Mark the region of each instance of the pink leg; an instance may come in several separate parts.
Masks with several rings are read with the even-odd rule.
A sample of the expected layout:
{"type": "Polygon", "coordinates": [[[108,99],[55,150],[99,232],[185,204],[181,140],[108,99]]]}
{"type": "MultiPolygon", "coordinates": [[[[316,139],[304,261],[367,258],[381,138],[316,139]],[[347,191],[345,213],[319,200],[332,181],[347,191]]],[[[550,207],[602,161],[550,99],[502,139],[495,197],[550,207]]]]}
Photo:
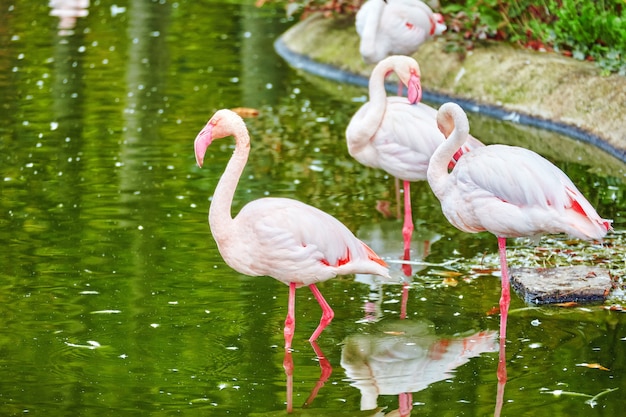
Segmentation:
{"type": "Polygon", "coordinates": [[[400,319],[404,319],[406,318],[407,308],[409,289],[409,284],[405,282],[403,285],[402,293],[401,306],[400,319]]]}
{"type": "Polygon", "coordinates": [[[308,408],[317,395],[320,390],[331,375],[332,373],[332,366],[319,347],[316,342],[310,342],[315,352],[318,359],[321,371],[320,376],[314,388],[309,396],[303,405],[303,408],[308,408]]]}
{"type": "MultiPolygon", "coordinates": [[[[412,266],[408,263],[403,263],[401,267],[403,272],[406,277],[411,277],[412,275],[412,266]]],[[[411,257],[410,251],[410,240],[409,242],[409,247],[407,248],[405,243],[404,253],[403,256],[402,260],[410,261],[411,257]]],[[[403,235],[404,233],[404,228],[403,230],[403,235]]]]}
{"type": "Polygon", "coordinates": [[[292,282],[289,286],[288,313],[285,322],[284,332],[285,344],[285,349],[289,350],[291,347],[292,341],[295,331],[295,300],[296,284],[292,282]]]}
{"type": "Polygon", "coordinates": [[[500,329],[499,352],[499,362],[497,372],[498,386],[497,390],[496,405],[494,413],[494,417],[499,417],[502,409],[504,397],[504,390],[507,380],[506,357],[505,351],[506,341],[506,332],[508,313],[510,302],[510,284],[507,260],[506,257],[506,239],[503,237],[498,237],[498,244],[500,257],[501,271],[501,282],[502,286],[500,304],[500,329]]]}
{"type": "Polygon", "coordinates": [[[314,283],[309,286],[322,309],[322,316],[320,320],[320,323],[314,332],[309,339],[309,342],[313,342],[317,339],[324,329],[332,320],[334,316],[334,313],[332,309],[326,301],[319,290],[314,283]]]}
{"type": "Polygon", "coordinates": [[[291,351],[287,349],[285,353],[283,364],[286,376],[286,391],[287,413],[291,413],[293,410],[293,373],[294,367],[292,355],[291,351]]]}
{"type": "Polygon", "coordinates": [[[402,97],[404,92],[404,86],[402,82],[400,81],[398,82],[397,95],[401,97],[402,97]]]}
{"type": "Polygon", "coordinates": [[[496,405],[494,413],[494,417],[500,417],[502,408],[503,406],[505,385],[507,381],[506,357],[505,350],[505,339],[500,338],[499,349],[499,362],[497,370],[497,375],[498,383],[497,388],[496,405]]]}
{"type": "Polygon", "coordinates": [[[402,417],[406,417],[410,416],[412,408],[412,393],[410,392],[406,392],[408,393],[403,393],[399,394],[399,408],[400,416],[402,417]]]}
{"type": "Polygon", "coordinates": [[[505,341],[509,305],[510,303],[510,285],[506,254],[506,239],[503,237],[498,237],[498,244],[500,257],[501,271],[501,284],[502,286],[500,304],[500,312],[501,316],[500,321],[500,339],[505,341]]]}
{"type": "Polygon", "coordinates": [[[412,219],[412,215],[410,193],[410,181],[404,181],[404,223],[402,231],[403,236],[404,240],[404,248],[405,254],[410,253],[410,248],[411,238],[414,227],[412,219]]]}

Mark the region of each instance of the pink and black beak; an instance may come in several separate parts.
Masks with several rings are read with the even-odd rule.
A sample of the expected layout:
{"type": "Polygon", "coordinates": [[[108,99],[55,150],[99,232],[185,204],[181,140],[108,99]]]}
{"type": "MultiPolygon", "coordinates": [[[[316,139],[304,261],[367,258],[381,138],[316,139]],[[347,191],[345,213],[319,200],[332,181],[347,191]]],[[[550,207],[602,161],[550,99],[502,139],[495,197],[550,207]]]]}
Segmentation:
{"type": "Polygon", "coordinates": [[[407,94],[410,104],[420,103],[422,96],[422,92],[420,79],[420,75],[412,72],[409,79],[407,87],[407,94]]]}
{"type": "Polygon", "coordinates": [[[205,154],[208,147],[212,142],[212,131],[213,125],[210,121],[199,133],[196,138],[194,142],[194,148],[196,161],[198,166],[202,167],[205,154]]]}

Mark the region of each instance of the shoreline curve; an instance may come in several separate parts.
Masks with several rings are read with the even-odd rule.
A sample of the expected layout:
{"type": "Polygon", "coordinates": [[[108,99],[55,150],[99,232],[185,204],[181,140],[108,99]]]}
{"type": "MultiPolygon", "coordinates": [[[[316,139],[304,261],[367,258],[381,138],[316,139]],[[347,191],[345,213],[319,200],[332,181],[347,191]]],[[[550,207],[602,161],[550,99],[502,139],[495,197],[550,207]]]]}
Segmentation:
{"type": "MultiPolygon", "coordinates": [[[[468,112],[479,113],[495,119],[534,127],[558,133],[579,141],[593,145],[621,161],[626,163],[626,143],[615,144],[605,138],[586,129],[570,124],[530,114],[514,109],[509,109],[503,105],[481,102],[454,94],[423,88],[423,99],[434,103],[441,104],[447,101],[453,101],[457,103],[468,112]]],[[[311,23],[306,20],[297,24],[277,39],[274,44],[275,51],[291,66],[317,76],[341,83],[346,83],[364,87],[368,86],[368,77],[353,68],[342,68],[337,65],[322,62],[309,55],[297,51],[285,38],[292,39],[299,34],[298,25],[303,24],[304,32],[311,23]]],[[[397,88],[396,84],[387,83],[387,89],[391,92],[395,92],[397,88]]]]}

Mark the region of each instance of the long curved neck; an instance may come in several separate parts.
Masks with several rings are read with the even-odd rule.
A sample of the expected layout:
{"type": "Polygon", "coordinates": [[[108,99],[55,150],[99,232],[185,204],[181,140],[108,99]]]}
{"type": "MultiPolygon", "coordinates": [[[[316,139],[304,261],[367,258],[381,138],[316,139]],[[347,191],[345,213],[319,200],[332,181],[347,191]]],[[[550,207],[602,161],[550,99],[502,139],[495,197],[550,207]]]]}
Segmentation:
{"type": "Polygon", "coordinates": [[[355,142],[367,143],[371,138],[372,134],[377,131],[385,115],[387,104],[387,93],[385,89],[385,79],[388,73],[393,70],[393,67],[378,64],[373,70],[369,79],[369,100],[365,108],[366,111],[359,120],[355,142]]]}
{"type": "Polygon", "coordinates": [[[385,87],[385,80],[388,74],[395,70],[392,60],[394,58],[390,58],[380,62],[377,66],[375,66],[372,72],[368,83],[369,99],[370,103],[377,103],[378,106],[386,106],[387,94],[385,87]]]}
{"type": "Polygon", "coordinates": [[[241,126],[236,126],[231,132],[235,139],[235,149],[215,189],[209,211],[209,223],[213,234],[216,240],[228,233],[229,228],[232,224],[233,220],[231,209],[235,191],[238,183],[248,159],[250,148],[250,139],[245,125],[241,126]]]}
{"type": "Polygon", "coordinates": [[[461,108],[456,105],[452,106],[445,104],[439,109],[438,121],[443,127],[444,132],[452,132],[446,135],[446,140],[440,144],[431,157],[427,173],[427,178],[433,192],[439,198],[445,194],[447,186],[446,182],[449,176],[448,167],[450,161],[456,152],[463,144],[466,140],[469,134],[469,126],[466,115],[461,108]]]}

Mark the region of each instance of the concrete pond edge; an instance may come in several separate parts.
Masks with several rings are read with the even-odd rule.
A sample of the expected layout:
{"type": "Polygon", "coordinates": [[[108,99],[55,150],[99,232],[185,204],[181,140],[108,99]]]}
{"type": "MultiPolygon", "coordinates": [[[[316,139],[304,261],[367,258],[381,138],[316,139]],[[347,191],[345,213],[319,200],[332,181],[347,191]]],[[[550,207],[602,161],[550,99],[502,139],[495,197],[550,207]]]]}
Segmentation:
{"type": "MultiPolygon", "coordinates": [[[[626,117],[622,116],[626,107],[626,98],[623,107],[619,102],[615,104],[616,110],[614,117],[620,117],[615,122],[617,128],[612,129],[611,137],[605,137],[594,131],[599,129],[584,125],[586,120],[574,120],[577,125],[521,111],[513,106],[499,103],[495,104],[471,98],[471,93],[457,94],[451,93],[449,88],[431,89],[423,86],[423,100],[438,104],[453,100],[469,112],[480,113],[492,118],[555,132],[594,146],[625,163],[626,161],[626,135],[626,117]],[[624,130],[621,129],[621,124],[625,125],[624,130]]],[[[367,87],[369,69],[361,63],[357,64],[327,63],[315,57],[315,51],[308,50],[306,54],[302,52],[301,38],[306,36],[319,38],[330,19],[312,18],[298,23],[277,39],[274,44],[275,51],[292,67],[323,78],[338,82],[367,87]],[[322,26],[312,31],[310,26],[322,21],[322,26]]],[[[522,50],[523,59],[528,59],[528,55],[540,60],[546,55],[522,50]]],[[[340,29],[333,28],[331,35],[335,35],[337,30],[356,31],[344,23],[340,29]]],[[[624,89],[613,93],[619,98],[626,93],[626,78],[624,78],[624,89]]],[[[391,93],[396,91],[396,84],[390,83],[387,88],[391,93]]],[[[317,39],[321,49],[333,43],[321,42],[317,39]]],[[[346,53],[345,60],[354,60],[354,56],[346,53]]],[[[594,83],[602,81],[600,77],[595,77],[594,83]]],[[[540,109],[536,110],[541,113],[551,113],[540,109]]],[[[431,47],[429,53],[432,54],[435,48],[431,47]]],[[[355,33],[346,36],[357,37],[355,33]]],[[[585,84],[584,78],[580,83],[585,84]]],[[[575,65],[584,64],[576,62],[575,65]]]]}

